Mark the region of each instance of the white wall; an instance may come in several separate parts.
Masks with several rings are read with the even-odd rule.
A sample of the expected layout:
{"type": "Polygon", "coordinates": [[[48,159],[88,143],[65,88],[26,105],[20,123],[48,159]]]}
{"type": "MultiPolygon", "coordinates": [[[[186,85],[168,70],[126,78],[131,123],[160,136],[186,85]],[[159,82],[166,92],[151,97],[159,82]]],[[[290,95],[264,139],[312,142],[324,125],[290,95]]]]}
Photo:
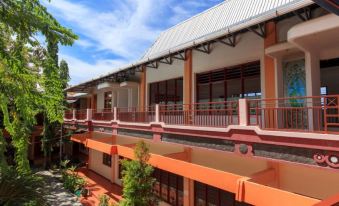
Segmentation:
{"type": "Polygon", "coordinates": [[[128,89],[119,89],[117,93],[118,94],[117,97],[117,106],[120,107],[129,107],[128,102],[128,89]]]}
{"type": "MultiPolygon", "coordinates": [[[[112,168],[107,166],[102,163],[103,159],[103,153],[96,150],[90,149],[89,148],[90,161],[89,166],[90,164],[90,169],[108,179],[111,181],[113,181],[112,177],[113,175],[113,170],[112,168]]],[[[114,166],[115,162],[113,156],[112,159],[112,167],[114,166]]]]}
{"type": "MultiPolygon", "coordinates": [[[[195,99],[195,75],[198,73],[219,69],[225,67],[232,66],[240,64],[263,59],[264,52],[263,43],[263,39],[251,32],[247,32],[242,34],[238,35],[237,39],[237,43],[236,47],[230,47],[225,45],[221,43],[215,43],[211,45],[212,51],[210,54],[203,53],[195,50],[193,52],[193,83],[192,87],[193,93],[193,99],[195,99]]],[[[184,61],[179,60],[175,60],[172,65],[160,64],[158,69],[147,68],[146,76],[147,88],[147,102],[149,99],[149,83],[161,81],[176,78],[183,76],[184,66],[184,61]]]]}

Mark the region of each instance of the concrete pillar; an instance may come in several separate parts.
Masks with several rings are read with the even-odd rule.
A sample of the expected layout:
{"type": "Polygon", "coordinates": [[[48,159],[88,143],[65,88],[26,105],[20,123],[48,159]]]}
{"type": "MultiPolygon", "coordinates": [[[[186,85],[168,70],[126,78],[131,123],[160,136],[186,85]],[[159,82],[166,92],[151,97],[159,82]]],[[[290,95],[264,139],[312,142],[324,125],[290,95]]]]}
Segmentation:
{"type": "MultiPolygon", "coordinates": [[[[265,74],[264,73],[265,81],[265,98],[276,98],[276,93],[275,84],[276,86],[275,79],[275,63],[273,58],[267,55],[266,54],[264,58],[264,62],[265,70],[264,68],[265,74]]],[[[271,21],[265,24],[266,30],[266,36],[264,40],[264,47],[265,49],[277,43],[276,25],[275,22],[271,21]]]]}
{"type": "MultiPolygon", "coordinates": [[[[311,97],[315,97],[320,96],[320,89],[321,85],[320,74],[320,63],[319,58],[317,54],[306,50],[305,55],[305,70],[306,88],[306,92],[307,96],[311,97]]],[[[308,129],[312,131],[313,130],[318,130],[317,125],[322,125],[318,123],[320,122],[318,111],[314,111],[310,108],[308,111],[308,129]]],[[[307,105],[308,107],[319,106],[320,104],[320,98],[309,98],[307,101],[307,105]]]]}
{"type": "Polygon", "coordinates": [[[245,99],[239,99],[239,125],[245,126],[248,125],[248,113],[247,100],[245,99]]]}
{"type": "Polygon", "coordinates": [[[140,77],[139,94],[139,103],[140,111],[144,111],[144,109],[146,106],[146,67],[144,66],[142,66],[142,72],[140,73],[140,77]]]}
{"type": "Polygon", "coordinates": [[[192,50],[190,49],[191,50],[186,50],[185,55],[184,69],[183,82],[183,103],[186,104],[191,104],[192,102],[192,82],[193,78],[192,69],[192,50]]]}
{"type": "Polygon", "coordinates": [[[184,188],[183,194],[184,198],[184,206],[194,206],[194,181],[186,177],[185,176],[183,180],[184,186],[183,190],[184,188]]]}
{"type": "MultiPolygon", "coordinates": [[[[192,82],[193,78],[192,67],[192,50],[190,49],[191,50],[186,50],[185,55],[184,69],[183,80],[183,104],[186,105],[182,108],[185,110],[191,111],[190,110],[190,109],[192,101],[192,82]]],[[[192,113],[189,112],[185,113],[184,120],[186,124],[191,124],[192,120],[191,114],[192,113]]]]}
{"type": "Polygon", "coordinates": [[[305,65],[306,85],[306,90],[307,96],[320,96],[320,61],[318,55],[315,54],[315,53],[307,51],[306,53],[305,51],[305,65]]]}
{"type": "MultiPolygon", "coordinates": [[[[265,90],[265,94],[264,98],[268,99],[275,98],[277,97],[276,90],[276,86],[275,62],[273,58],[265,54],[264,59],[264,73],[265,71],[264,78],[265,78],[264,83],[265,87],[264,92],[265,90]]],[[[266,35],[264,39],[264,47],[265,49],[277,43],[276,23],[274,21],[270,21],[265,24],[265,27],[266,35]]],[[[266,125],[265,126],[270,128],[274,128],[276,123],[275,119],[273,119],[277,116],[273,114],[274,111],[264,115],[266,125]]],[[[271,104],[267,107],[273,107],[276,105],[271,104]]]]}

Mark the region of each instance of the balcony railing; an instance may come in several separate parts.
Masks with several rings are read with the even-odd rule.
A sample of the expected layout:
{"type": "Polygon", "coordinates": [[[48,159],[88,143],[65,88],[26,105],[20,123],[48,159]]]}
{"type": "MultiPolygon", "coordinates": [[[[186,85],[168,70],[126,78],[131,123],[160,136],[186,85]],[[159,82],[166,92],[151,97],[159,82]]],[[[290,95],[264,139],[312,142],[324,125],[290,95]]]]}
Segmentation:
{"type": "Polygon", "coordinates": [[[80,110],[76,110],[75,114],[75,118],[78,120],[86,120],[87,118],[87,110],[86,109],[82,109],[80,110]]]}
{"type": "Polygon", "coordinates": [[[145,108],[139,107],[131,107],[121,108],[117,108],[117,119],[124,122],[130,122],[143,123],[147,123],[154,122],[155,120],[155,106],[151,106],[149,107],[143,107],[145,108]]]}
{"type": "Polygon", "coordinates": [[[278,99],[270,99],[248,100],[248,124],[258,126],[262,129],[275,130],[300,131],[309,132],[339,132],[339,103],[338,105],[339,95],[335,96],[307,97],[280,98],[278,99]]]}
{"type": "Polygon", "coordinates": [[[92,111],[92,119],[98,121],[110,121],[114,119],[114,113],[113,109],[99,109],[97,110],[95,109],[90,111],[92,111]]]}
{"type": "Polygon", "coordinates": [[[225,127],[229,125],[235,125],[239,124],[239,115],[238,101],[227,101],[223,102],[210,102],[204,103],[186,104],[164,105],[160,105],[160,121],[172,125],[189,125],[196,126],[225,127]]]}
{"type": "Polygon", "coordinates": [[[278,99],[255,99],[249,100],[241,99],[237,101],[213,102],[188,104],[162,105],[157,105],[149,107],[117,108],[112,109],[94,110],[87,109],[86,116],[84,110],[70,112],[70,111],[65,112],[65,119],[89,120],[100,121],[113,121],[142,123],[161,122],[167,125],[178,125],[225,128],[230,125],[255,126],[267,130],[296,131],[330,133],[339,132],[339,95],[335,96],[307,97],[280,98],[278,99]]]}
{"type": "Polygon", "coordinates": [[[69,120],[73,119],[73,110],[66,110],[64,113],[64,119],[68,119],[69,120]]]}

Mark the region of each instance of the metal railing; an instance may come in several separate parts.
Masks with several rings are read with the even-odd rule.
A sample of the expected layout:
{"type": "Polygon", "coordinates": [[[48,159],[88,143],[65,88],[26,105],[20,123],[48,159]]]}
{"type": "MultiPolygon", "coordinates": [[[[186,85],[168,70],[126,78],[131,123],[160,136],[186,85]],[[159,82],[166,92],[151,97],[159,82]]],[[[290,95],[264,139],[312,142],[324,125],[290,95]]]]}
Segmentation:
{"type": "Polygon", "coordinates": [[[79,110],[76,110],[75,113],[75,119],[80,120],[86,120],[87,118],[87,109],[83,109],[79,110]]]}
{"type": "Polygon", "coordinates": [[[299,97],[268,99],[242,99],[234,101],[198,103],[188,104],[158,105],[147,107],[139,107],[119,108],[96,110],[89,109],[69,112],[69,110],[65,112],[65,119],[89,120],[100,121],[113,121],[142,123],[161,122],[168,125],[180,125],[210,127],[226,127],[230,125],[240,125],[244,126],[248,125],[255,126],[268,130],[294,131],[332,133],[339,132],[339,95],[329,95],[318,97],[299,97]]]}
{"type": "Polygon", "coordinates": [[[91,110],[92,112],[92,119],[98,121],[109,121],[113,120],[114,116],[114,112],[113,109],[95,109],[91,110]]]}
{"type": "Polygon", "coordinates": [[[155,106],[152,106],[148,107],[131,107],[121,108],[117,108],[117,119],[123,122],[130,122],[143,123],[147,123],[154,122],[155,120],[155,106]]]}
{"type": "Polygon", "coordinates": [[[164,124],[179,125],[205,126],[214,127],[225,127],[229,125],[235,125],[239,124],[239,112],[238,101],[226,101],[224,102],[212,102],[202,103],[186,104],[164,105],[160,105],[160,112],[159,110],[160,117],[160,121],[166,123],[164,124]]]}
{"type": "Polygon", "coordinates": [[[327,95],[329,96],[311,97],[295,97],[287,98],[267,99],[247,100],[248,112],[248,125],[254,125],[258,126],[262,129],[275,130],[300,131],[309,132],[339,132],[339,95],[327,95]]]}
{"type": "Polygon", "coordinates": [[[69,120],[73,119],[73,110],[66,110],[64,113],[64,118],[69,120]]]}

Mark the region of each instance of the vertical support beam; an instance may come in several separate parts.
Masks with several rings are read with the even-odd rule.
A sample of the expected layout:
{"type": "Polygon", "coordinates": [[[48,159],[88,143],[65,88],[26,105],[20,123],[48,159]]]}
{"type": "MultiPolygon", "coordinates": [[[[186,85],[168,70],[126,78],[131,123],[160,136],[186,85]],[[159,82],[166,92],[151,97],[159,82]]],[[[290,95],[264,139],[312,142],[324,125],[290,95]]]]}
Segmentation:
{"type": "Polygon", "coordinates": [[[239,125],[244,126],[248,125],[248,115],[247,100],[245,99],[239,99],[239,125]]]}
{"type": "Polygon", "coordinates": [[[117,107],[114,107],[113,110],[113,121],[116,122],[117,120],[117,107]]]}
{"type": "Polygon", "coordinates": [[[193,78],[192,69],[192,50],[190,50],[192,49],[186,50],[185,55],[184,69],[183,82],[184,85],[183,86],[184,91],[183,92],[183,103],[186,104],[191,104],[192,102],[192,82],[193,78]]]}
{"type": "MultiPolygon", "coordinates": [[[[264,79],[265,85],[265,93],[264,98],[272,99],[277,97],[276,90],[276,75],[275,62],[273,58],[265,54],[264,59],[264,64],[265,70],[264,68],[265,73],[264,75],[265,81],[264,79]]],[[[264,39],[264,49],[265,49],[277,43],[276,23],[272,21],[265,23],[265,25],[266,35],[264,39]]],[[[275,128],[277,122],[276,121],[276,115],[274,114],[274,110],[269,110],[273,112],[268,112],[264,117],[265,119],[266,127],[273,128],[275,128]]],[[[274,107],[276,105],[269,105],[270,107],[274,107]]]]}
{"type": "MultiPolygon", "coordinates": [[[[306,88],[306,92],[307,96],[311,97],[314,96],[320,96],[320,89],[321,85],[320,81],[320,61],[318,56],[315,52],[309,51],[305,51],[305,68],[306,88]]],[[[316,113],[320,111],[314,111],[311,109],[309,109],[308,114],[308,128],[310,131],[314,130],[318,130],[321,128],[316,128],[318,124],[321,120],[316,118],[320,118],[320,115],[316,113]]],[[[319,106],[320,104],[320,99],[316,98],[315,99],[311,99],[307,100],[307,106],[311,108],[315,106],[319,106]]]]}
{"type": "Polygon", "coordinates": [[[94,110],[90,109],[86,109],[87,117],[87,121],[86,119],[88,130],[89,131],[93,131],[92,122],[92,111],[94,110]]]}
{"type": "Polygon", "coordinates": [[[191,112],[192,96],[192,83],[193,79],[192,57],[192,50],[190,49],[185,51],[184,73],[183,76],[183,103],[184,105],[183,110],[185,110],[188,112],[185,112],[184,120],[186,124],[190,124],[191,122],[191,115],[190,110],[191,112]]]}
{"type": "MultiPolygon", "coordinates": [[[[267,55],[266,54],[264,58],[265,72],[265,76],[264,74],[265,80],[265,98],[276,98],[276,92],[275,85],[276,87],[275,76],[275,63],[273,58],[267,55]]],[[[276,26],[275,22],[271,21],[266,23],[266,36],[264,40],[264,47],[265,49],[275,44],[276,44],[277,40],[276,30],[276,26]]]]}
{"type": "Polygon", "coordinates": [[[91,106],[92,100],[92,98],[91,97],[87,97],[86,101],[87,99],[86,105],[86,109],[93,107],[91,106]]]}
{"type": "Polygon", "coordinates": [[[160,122],[160,109],[159,104],[156,104],[155,107],[155,122],[158,123],[160,122]]]}
{"type": "Polygon", "coordinates": [[[194,206],[194,181],[186,177],[184,177],[184,186],[183,190],[184,189],[183,193],[184,199],[184,204],[182,205],[187,206],[194,206]]]}
{"type": "Polygon", "coordinates": [[[144,111],[144,109],[146,106],[146,67],[144,66],[142,66],[142,72],[140,73],[140,77],[139,94],[139,103],[140,111],[144,111]]]}
{"type": "Polygon", "coordinates": [[[74,108],[72,111],[72,118],[75,122],[76,120],[76,110],[74,108]]]}

